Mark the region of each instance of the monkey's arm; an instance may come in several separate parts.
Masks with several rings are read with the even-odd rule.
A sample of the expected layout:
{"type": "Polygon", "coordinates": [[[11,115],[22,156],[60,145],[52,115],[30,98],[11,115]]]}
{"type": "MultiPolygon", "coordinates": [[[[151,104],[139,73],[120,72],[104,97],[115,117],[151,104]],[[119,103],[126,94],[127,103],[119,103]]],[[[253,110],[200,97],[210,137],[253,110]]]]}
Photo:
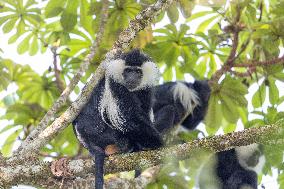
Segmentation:
{"type": "Polygon", "coordinates": [[[158,131],[163,134],[165,133],[169,130],[174,127],[174,122],[175,116],[174,112],[175,108],[171,105],[167,105],[163,107],[156,112],[155,113],[155,117],[154,124],[158,131]]]}

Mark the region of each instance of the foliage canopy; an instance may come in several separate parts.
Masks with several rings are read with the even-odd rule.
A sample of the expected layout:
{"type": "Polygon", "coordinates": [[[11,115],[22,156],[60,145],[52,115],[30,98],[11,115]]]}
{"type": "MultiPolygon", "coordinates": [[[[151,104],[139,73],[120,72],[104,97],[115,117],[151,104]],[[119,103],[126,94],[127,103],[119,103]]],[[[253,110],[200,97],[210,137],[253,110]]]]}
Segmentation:
{"type": "MultiPolygon", "coordinates": [[[[283,91],[280,87],[284,79],[283,61],[273,62],[269,64],[260,63],[273,60],[283,55],[284,25],[284,1],[244,0],[238,0],[229,2],[214,0],[212,5],[206,1],[180,0],[167,10],[163,12],[154,20],[153,24],[140,33],[131,44],[131,48],[136,47],[143,49],[157,62],[162,71],[162,81],[179,80],[184,80],[190,76],[199,79],[210,79],[212,90],[205,125],[206,134],[202,130],[197,130],[189,134],[184,133],[180,136],[186,140],[190,140],[200,135],[215,135],[219,130],[225,133],[232,132],[238,129],[238,125],[242,125],[246,128],[275,123],[279,119],[284,117],[284,111],[283,104],[284,100],[283,91]],[[229,58],[233,53],[233,59],[229,58]]],[[[59,96],[61,92],[57,85],[59,81],[65,85],[71,80],[83,59],[89,52],[98,32],[101,15],[102,1],[94,0],[51,0],[47,1],[25,0],[0,0],[0,26],[9,44],[17,44],[17,50],[18,54],[28,53],[31,57],[37,54],[44,54],[47,50],[51,50],[55,57],[54,66],[47,70],[41,75],[37,73],[28,65],[19,64],[10,59],[0,57],[0,92],[6,91],[9,86],[14,85],[17,89],[13,92],[0,99],[0,108],[6,110],[0,119],[10,121],[6,124],[0,126],[0,136],[4,133],[9,135],[1,148],[1,153],[5,156],[10,156],[14,146],[18,142],[24,140],[27,136],[37,125],[43,116],[59,96]],[[58,73],[60,78],[55,78],[58,73]]],[[[106,53],[111,47],[117,36],[142,9],[155,2],[154,0],[114,0],[109,3],[109,13],[102,42],[97,53],[85,75],[81,78],[80,82],[85,83],[90,75],[96,69],[106,53]]],[[[155,183],[150,184],[149,188],[161,188],[164,184],[171,188],[192,188],[195,183],[195,179],[200,163],[196,156],[186,161],[180,162],[178,168],[174,165],[165,166],[160,173],[155,183]],[[174,180],[168,174],[174,171],[177,173],[174,180]]],[[[73,157],[82,152],[72,132],[73,128],[69,127],[41,150],[42,157],[50,157],[55,158],[64,156],[73,157]]],[[[267,162],[265,167],[264,174],[272,175],[272,169],[278,170],[278,181],[280,188],[284,188],[283,147],[266,146],[265,151],[267,162]]],[[[75,87],[74,93],[79,94],[79,87],[75,87]]]]}

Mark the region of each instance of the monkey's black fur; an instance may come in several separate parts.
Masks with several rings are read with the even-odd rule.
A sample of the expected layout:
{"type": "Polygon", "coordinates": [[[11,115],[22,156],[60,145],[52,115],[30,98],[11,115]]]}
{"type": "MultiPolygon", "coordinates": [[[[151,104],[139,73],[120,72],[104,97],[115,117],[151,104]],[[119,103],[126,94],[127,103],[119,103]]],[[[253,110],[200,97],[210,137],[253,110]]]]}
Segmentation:
{"type": "Polygon", "coordinates": [[[253,187],[251,188],[257,189],[257,173],[251,170],[247,170],[241,166],[237,157],[235,149],[232,149],[232,150],[221,152],[220,151],[217,155],[218,162],[217,167],[217,175],[220,179],[223,184],[223,189],[240,189],[243,185],[247,185],[253,187]]]}
{"type": "Polygon", "coordinates": [[[148,78],[154,76],[148,75],[157,73],[149,57],[137,50],[133,50],[115,59],[105,63],[106,73],[105,77],[98,84],[93,91],[90,99],[73,123],[75,132],[79,140],[95,159],[95,189],[103,189],[103,169],[106,146],[115,144],[119,148],[120,152],[130,151],[138,151],[147,148],[153,149],[162,146],[162,140],[159,133],[154,127],[150,116],[152,107],[152,89],[153,81],[148,78]]]}
{"type": "Polygon", "coordinates": [[[179,124],[188,129],[194,129],[205,117],[208,105],[209,96],[211,91],[207,81],[196,80],[194,83],[180,82],[169,82],[155,87],[154,108],[153,106],[155,121],[155,125],[160,132],[165,132],[176,125],[179,124]],[[188,113],[188,115],[184,120],[184,118],[188,113]],[[178,88],[184,88],[180,90],[178,88]]]}
{"type": "Polygon", "coordinates": [[[251,144],[253,145],[238,147],[230,150],[217,153],[214,161],[211,157],[206,165],[204,166],[200,175],[199,181],[200,189],[207,189],[209,186],[213,189],[243,189],[241,188],[257,189],[257,172],[261,171],[263,165],[265,160],[262,151],[261,146],[256,144],[251,144]]]}

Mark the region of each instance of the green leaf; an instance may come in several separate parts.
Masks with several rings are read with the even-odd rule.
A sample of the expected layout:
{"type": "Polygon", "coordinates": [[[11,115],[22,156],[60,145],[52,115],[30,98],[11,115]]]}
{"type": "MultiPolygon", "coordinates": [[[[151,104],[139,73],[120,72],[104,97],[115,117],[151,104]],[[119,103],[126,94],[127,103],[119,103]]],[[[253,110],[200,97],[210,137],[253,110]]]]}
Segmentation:
{"type": "Polygon", "coordinates": [[[16,100],[14,96],[14,95],[11,94],[6,96],[3,98],[4,105],[6,106],[10,106],[14,104],[16,100]]]}
{"type": "Polygon", "coordinates": [[[260,86],[259,88],[253,96],[252,99],[252,103],[253,107],[257,108],[260,107],[261,107],[265,100],[266,96],[266,86],[264,81],[260,86]]]}
{"type": "Polygon", "coordinates": [[[26,38],[22,40],[23,41],[19,43],[17,50],[18,53],[21,54],[26,53],[24,52],[28,51],[29,47],[29,42],[32,36],[32,34],[29,34],[26,38]]]}
{"type": "Polygon", "coordinates": [[[167,14],[171,22],[172,23],[176,23],[178,21],[179,17],[179,12],[176,6],[170,6],[168,9],[167,14]]]}
{"type": "Polygon", "coordinates": [[[228,123],[224,123],[226,124],[223,124],[222,128],[223,128],[224,133],[229,133],[234,132],[237,126],[237,124],[228,123]]]}
{"type": "Polygon", "coordinates": [[[78,2],[79,4],[78,0],[68,0],[67,5],[61,17],[60,22],[62,26],[65,31],[70,31],[74,28],[77,23],[77,14],[78,2]]]}
{"type": "Polygon", "coordinates": [[[247,88],[240,80],[232,78],[233,77],[227,76],[226,77],[222,82],[222,88],[221,90],[231,91],[240,95],[246,95],[248,93],[248,89],[247,88]]]}
{"type": "Polygon", "coordinates": [[[64,6],[66,2],[66,0],[49,0],[47,6],[46,4],[45,12],[45,16],[48,18],[53,17],[58,15],[64,10],[64,6]]]}
{"type": "Polygon", "coordinates": [[[20,21],[18,25],[17,26],[17,35],[20,36],[25,33],[25,27],[26,25],[24,21],[22,20],[24,19],[20,19],[20,21]]]}
{"type": "Polygon", "coordinates": [[[283,189],[284,187],[284,172],[280,173],[282,174],[278,174],[277,181],[277,182],[280,186],[280,189],[283,189]]]}
{"type": "MultiPolygon", "coordinates": [[[[15,125],[5,125],[7,126],[3,126],[5,127],[0,129],[0,134],[1,134],[15,127],[15,125]]],[[[3,127],[2,125],[1,127],[3,127]]]]}
{"type": "Polygon", "coordinates": [[[220,100],[216,94],[212,94],[210,97],[207,114],[205,119],[206,125],[206,129],[207,131],[210,130],[210,133],[214,134],[219,128],[221,125],[222,118],[221,107],[219,103],[220,100]]]}
{"type": "Polygon", "coordinates": [[[38,46],[38,40],[36,35],[34,35],[31,45],[29,51],[29,55],[31,56],[35,55],[38,51],[39,47],[38,46]]]}
{"type": "Polygon", "coordinates": [[[35,0],[28,0],[25,5],[24,8],[29,8],[31,6],[36,4],[35,0]]]}
{"type": "Polygon", "coordinates": [[[212,18],[207,19],[199,25],[199,26],[196,31],[199,32],[203,32],[207,29],[209,29],[209,25],[211,29],[212,26],[213,28],[212,24],[211,27],[210,24],[220,17],[219,15],[215,15],[211,17],[212,18]]]}
{"type": "Polygon", "coordinates": [[[19,135],[19,132],[15,131],[17,132],[14,132],[10,135],[9,136],[4,143],[1,150],[1,153],[6,157],[10,156],[12,153],[12,149],[16,140],[19,135]]]}
{"type": "Polygon", "coordinates": [[[6,33],[10,32],[14,27],[15,24],[18,19],[19,18],[14,18],[10,20],[5,23],[3,27],[3,32],[6,33]]]}
{"type": "Polygon", "coordinates": [[[172,67],[167,67],[164,72],[163,75],[164,80],[166,81],[170,81],[174,78],[173,77],[172,67]]]}
{"type": "Polygon", "coordinates": [[[19,37],[20,36],[16,33],[10,37],[8,41],[8,44],[11,44],[16,42],[16,41],[19,37]]]}
{"type": "Polygon", "coordinates": [[[187,20],[188,22],[193,20],[204,16],[207,15],[214,13],[215,12],[209,11],[200,11],[202,12],[198,12],[190,16],[187,20]]]}
{"type": "Polygon", "coordinates": [[[235,103],[231,100],[228,96],[220,94],[221,96],[222,106],[221,104],[222,110],[222,112],[226,120],[231,123],[236,123],[239,117],[239,113],[235,103]]]}
{"type": "Polygon", "coordinates": [[[191,13],[194,7],[194,3],[192,1],[186,0],[180,0],[178,1],[180,5],[179,7],[183,16],[186,18],[190,17],[191,15],[191,13]]]}
{"type": "Polygon", "coordinates": [[[85,30],[89,32],[92,37],[94,34],[93,27],[92,22],[93,24],[93,20],[92,15],[89,15],[88,12],[90,8],[90,5],[87,0],[81,0],[80,11],[80,23],[85,30]]]}
{"type": "Polygon", "coordinates": [[[269,79],[269,99],[270,103],[274,105],[275,104],[277,104],[279,97],[279,91],[275,83],[276,81],[272,79],[269,79]]]}

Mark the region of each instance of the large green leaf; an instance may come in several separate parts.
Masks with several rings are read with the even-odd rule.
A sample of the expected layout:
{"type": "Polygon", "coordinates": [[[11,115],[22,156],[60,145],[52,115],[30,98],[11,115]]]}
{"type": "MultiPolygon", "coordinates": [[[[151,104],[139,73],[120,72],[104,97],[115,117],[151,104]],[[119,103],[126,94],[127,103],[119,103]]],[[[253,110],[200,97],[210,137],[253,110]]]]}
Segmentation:
{"type": "Polygon", "coordinates": [[[12,18],[14,19],[11,19],[4,24],[3,28],[3,32],[6,33],[10,32],[14,27],[14,25],[15,25],[17,20],[19,19],[15,18],[12,18]]]}
{"type": "Polygon", "coordinates": [[[63,12],[61,17],[60,22],[62,26],[65,31],[70,31],[74,28],[77,23],[77,9],[79,4],[79,0],[68,0],[67,3],[66,7],[63,12]]]}
{"type": "Polygon", "coordinates": [[[194,7],[194,3],[192,1],[186,0],[180,0],[178,1],[179,3],[179,8],[181,11],[182,15],[186,18],[190,17],[191,15],[191,13],[194,7]]]}
{"type": "Polygon", "coordinates": [[[277,104],[279,97],[279,91],[277,87],[275,81],[276,83],[276,81],[270,78],[269,79],[269,99],[270,103],[274,105],[275,104],[277,104]]]}
{"type": "Polygon", "coordinates": [[[64,9],[64,5],[66,4],[67,0],[49,0],[47,6],[45,8],[45,16],[48,18],[56,16],[61,13],[64,9]]]}
{"type": "MultiPolygon", "coordinates": [[[[90,33],[91,36],[95,35],[94,34],[93,21],[92,14],[91,16],[89,12],[90,8],[90,5],[88,1],[86,0],[81,0],[80,3],[81,3],[80,6],[80,23],[83,28],[90,33]]],[[[97,14],[96,16],[98,16],[97,14]]]]}
{"type": "Polygon", "coordinates": [[[178,21],[179,17],[179,12],[177,8],[178,7],[171,5],[173,6],[170,6],[167,12],[167,16],[168,16],[171,22],[172,23],[176,23],[178,21]]]}
{"type": "Polygon", "coordinates": [[[206,125],[206,130],[210,132],[208,133],[214,134],[219,128],[221,126],[222,116],[220,101],[219,97],[215,94],[212,94],[210,97],[207,114],[205,119],[206,125]]]}
{"type": "Polygon", "coordinates": [[[29,47],[29,43],[32,36],[32,34],[29,34],[29,35],[25,37],[22,41],[23,42],[20,42],[18,46],[17,51],[19,54],[22,54],[28,51],[29,47]]]}
{"type": "Polygon", "coordinates": [[[239,117],[239,113],[236,105],[228,96],[224,95],[222,95],[221,98],[222,106],[221,104],[222,110],[222,112],[226,120],[231,123],[236,123],[236,121],[237,121],[239,117]]]}
{"type": "Polygon", "coordinates": [[[19,131],[18,131],[11,133],[7,138],[3,145],[1,149],[1,153],[6,157],[10,156],[12,154],[12,150],[15,142],[17,138],[19,135],[19,131]]]}
{"type": "Polygon", "coordinates": [[[262,82],[262,83],[259,88],[253,96],[252,101],[252,105],[256,108],[261,107],[265,100],[266,96],[266,87],[265,82],[262,82]]]}

